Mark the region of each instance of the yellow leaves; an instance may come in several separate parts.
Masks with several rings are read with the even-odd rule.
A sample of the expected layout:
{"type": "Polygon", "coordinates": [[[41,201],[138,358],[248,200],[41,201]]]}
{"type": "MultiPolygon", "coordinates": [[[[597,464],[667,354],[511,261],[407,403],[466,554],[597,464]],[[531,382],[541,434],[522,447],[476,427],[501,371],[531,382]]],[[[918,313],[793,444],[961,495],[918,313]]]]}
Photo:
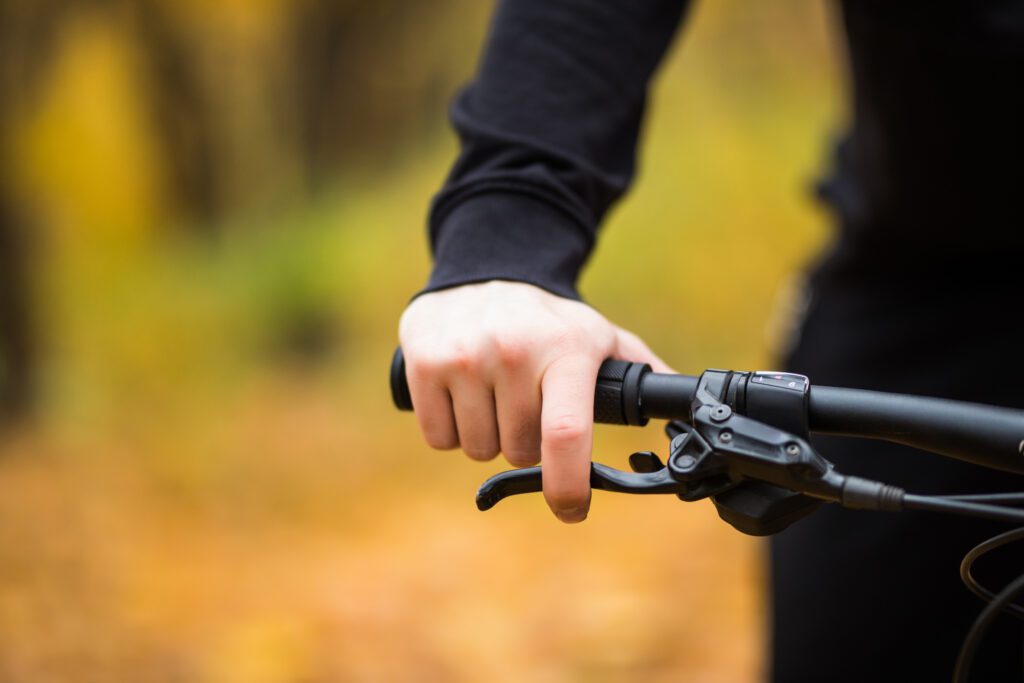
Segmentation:
{"type": "Polygon", "coordinates": [[[315,672],[309,671],[307,647],[310,639],[296,625],[294,617],[286,615],[257,616],[236,623],[213,644],[204,663],[203,679],[223,683],[282,683],[292,681],[315,680],[315,672]]]}

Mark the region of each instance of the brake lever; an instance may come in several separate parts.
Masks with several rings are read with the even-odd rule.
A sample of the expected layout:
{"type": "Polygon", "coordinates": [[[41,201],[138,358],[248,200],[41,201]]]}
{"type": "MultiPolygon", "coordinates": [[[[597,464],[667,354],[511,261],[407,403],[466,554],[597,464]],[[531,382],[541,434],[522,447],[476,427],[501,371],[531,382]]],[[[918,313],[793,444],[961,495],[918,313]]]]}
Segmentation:
{"type": "MultiPolygon", "coordinates": [[[[633,453],[628,460],[634,472],[626,472],[595,462],[591,463],[590,485],[592,489],[640,495],[661,494],[673,494],[685,501],[691,502],[715,495],[731,488],[737,483],[728,477],[726,468],[699,435],[687,428],[679,428],[676,437],[671,441],[672,452],[669,459],[669,466],[665,466],[657,455],[648,451],[633,453]]],[[[542,471],[539,466],[503,472],[493,476],[483,483],[477,492],[476,501],[479,510],[486,512],[503,499],[515,495],[542,491],[542,471]]]]}
{"type": "MultiPolygon", "coordinates": [[[[667,468],[652,472],[632,473],[619,470],[593,461],[591,465],[590,484],[592,489],[623,493],[640,494],[668,494],[679,493],[682,485],[671,476],[667,468]]],[[[532,467],[523,469],[503,472],[493,476],[483,483],[477,492],[476,501],[479,510],[485,511],[491,508],[501,500],[509,496],[542,491],[542,476],[540,467],[532,467]]]]}

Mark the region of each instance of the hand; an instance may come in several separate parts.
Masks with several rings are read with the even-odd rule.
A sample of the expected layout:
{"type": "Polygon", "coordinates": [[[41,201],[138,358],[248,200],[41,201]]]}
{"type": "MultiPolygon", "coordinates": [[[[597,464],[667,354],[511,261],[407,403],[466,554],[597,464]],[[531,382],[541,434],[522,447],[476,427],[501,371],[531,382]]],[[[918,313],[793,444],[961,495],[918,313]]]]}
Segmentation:
{"type": "Polygon", "coordinates": [[[590,504],[589,474],[592,443],[594,390],[599,366],[608,357],[649,363],[658,372],[672,372],[637,336],[618,327],[585,304],[554,295],[529,284],[493,281],[425,294],[412,301],[401,318],[400,333],[411,397],[425,441],[436,450],[460,447],[473,460],[491,460],[501,451],[512,466],[543,465],[543,492],[548,505],[561,521],[571,523],[585,520],[590,504]]]}

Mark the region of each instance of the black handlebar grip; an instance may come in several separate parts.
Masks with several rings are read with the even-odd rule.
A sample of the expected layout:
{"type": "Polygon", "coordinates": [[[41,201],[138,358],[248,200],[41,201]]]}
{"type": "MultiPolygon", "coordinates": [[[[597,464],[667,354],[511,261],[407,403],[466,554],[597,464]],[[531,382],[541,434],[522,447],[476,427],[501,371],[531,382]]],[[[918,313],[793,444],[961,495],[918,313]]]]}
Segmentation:
{"type": "Polygon", "coordinates": [[[405,371],[405,365],[404,356],[401,347],[397,347],[393,355],[390,372],[390,385],[393,403],[397,409],[404,411],[412,411],[413,407],[410,393],[405,371]]]}
{"type": "Polygon", "coordinates": [[[642,426],[647,424],[648,418],[642,415],[640,409],[640,379],[652,369],[646,364],[615,360],[605,360],[599,370],[595,389],[594,418],[596,423],[642,426]]]}
{"type": "MultiPolygon", "coordinates": [[[[606,359],[599,369],[595,390],[594,419],[597,423],[644,426],[648,420],[640,411],[640,379],[652,369],[646,364],[606,359]]],[[[400,346],[393,355],[390,372],[390,385],[393,403],[399,410],[410,411],[413,407],[405,372],[405,362],[400,346]]]]}

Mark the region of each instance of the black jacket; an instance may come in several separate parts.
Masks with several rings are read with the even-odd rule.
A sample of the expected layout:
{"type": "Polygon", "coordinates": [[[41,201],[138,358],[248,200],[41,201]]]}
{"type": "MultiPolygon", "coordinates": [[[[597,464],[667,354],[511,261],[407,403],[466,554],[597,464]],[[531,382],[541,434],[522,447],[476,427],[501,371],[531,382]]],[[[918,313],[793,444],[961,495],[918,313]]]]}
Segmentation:
{"type": "MultiPolygon", "coordinates": [[[[577,298],[576,279],[594,244],[602,217],[630,183],[648,82],[685,14],[685,0],[506,0],[499,4],[476,79],[454,101],[451,117],[462,144],[462,152],[431,209],[429,226],[435,266],[425,292],[494,278],[530,282],[562,296],[577,298]]],[[[819,186],[819,194],[836,212],[842,230],[829,266],[838,273],[888,272],[898,278],[910,269],[1020,269],[1020,249],[1024,244],[1024,105],[1024,2],[961,1],[944,3],[878,0],[850,0],[841,4],[851,63],[851,130],[837,147],[833,168],[819,186]]]]}

